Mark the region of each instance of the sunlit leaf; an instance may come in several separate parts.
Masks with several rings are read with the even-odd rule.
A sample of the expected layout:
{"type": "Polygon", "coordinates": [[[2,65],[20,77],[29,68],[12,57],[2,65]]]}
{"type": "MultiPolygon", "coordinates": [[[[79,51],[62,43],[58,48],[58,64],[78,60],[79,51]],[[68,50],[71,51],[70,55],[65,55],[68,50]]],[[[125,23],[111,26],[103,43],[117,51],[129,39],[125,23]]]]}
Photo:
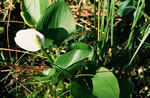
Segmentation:
{"type": "Polygon", "coordinates": [[[38,22],[40,18],[40,17],[43,13],[46,8],[51,4],[50,0],[22,0],[21,6],[22,10],[21,15],[23,18],[26,24],[28,24],[30,26],[35,26],[38,22]]]}
{"type": "MultiPolygon", "coordinates": [[[[70,50],[70,51],[64,54],[57,57],[54,63],[55,64],[59,66],[64,69],[65,69],[78,62],[83,60],[87,58],[90,59],[92,58],[93,54],[93,49],[89,46],[86,44],[79,42],[77,43],[72,44],[69,50],[70,50]]],[[[75,66],[77,66],[76,64],[75,66]]]]}
{"type": "Polygon", "coordinates": [[[48,46],[48,45],[53,43],[53,40],[58,46],[58,44],[60,45],[69,35],[70,34],[75,31],[76,27],[75,28],[75,23],[74,18],[66,3],[62,0],[58,0],[49,7],[48,7],[44,13],[41,17],[36,28],[36,29],[44,34],[46,38],[46,46],[48,46]]]}
{"type": "Polygon", "coordinates": [[[85,51],[89,51],[90,54],[89,54],[88,58],[91,59],[92,59],[94,52],[92,48],[92,47],[87,44],[80,42],[76,42],[78,43],[73,43],[70,48],[71,50],[75,49],[79,49],[85,51]]]}
{"type": "Polygon", "coordinates": [[[103,67],[101,67],[97,72],[95,76],[92,78],[93,86],[93,92],[92,92],[94,96],[96,96],[98,98],[119,98],[120,91],[119,88],[118,83],[116,78],[113,74],[112,72],[111,72],[107,69],[103,67]]]}
{"type": "Polygon", "coordinates": [[[65,69],[73,64],[82,60],[88,58],[88,57],[90,53],[87,51],[85,51],[77,49],[75,50],[73,50],[67,53],[57,57],[55,62],[53,63],[55,64],[59,66],[60,66],[60,67],[65,69]]]}

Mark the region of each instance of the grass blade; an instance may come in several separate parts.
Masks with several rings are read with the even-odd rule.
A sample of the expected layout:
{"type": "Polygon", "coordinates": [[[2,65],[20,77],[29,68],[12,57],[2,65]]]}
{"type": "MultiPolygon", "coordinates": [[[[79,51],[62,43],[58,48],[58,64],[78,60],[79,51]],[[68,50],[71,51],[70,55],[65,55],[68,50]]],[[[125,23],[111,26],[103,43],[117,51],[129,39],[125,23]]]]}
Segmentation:
{"type": "Polygon", "coordinates": [[[131,59],[128,65],[130,66],[134,59],[139,50],[143,44],[150,33],[150,25],[149,25],[146,31],[147,31],[141,41],[139,45],[131,59]]]}

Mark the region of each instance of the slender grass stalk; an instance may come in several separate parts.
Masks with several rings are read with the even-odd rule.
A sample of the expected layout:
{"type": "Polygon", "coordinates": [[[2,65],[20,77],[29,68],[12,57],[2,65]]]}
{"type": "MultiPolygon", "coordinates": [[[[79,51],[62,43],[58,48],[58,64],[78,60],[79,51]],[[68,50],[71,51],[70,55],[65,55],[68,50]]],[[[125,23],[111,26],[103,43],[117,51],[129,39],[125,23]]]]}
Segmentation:
{"type": "Polygon", "coordinates": [[[96,0],[94,0],[94,28],[96,31],[96,0]]]}
{"type": "MultiPolygon", "coordinates": [[[[6,30],[7,36],[7,41],[8,49],[10,49],[10,45],[9,34],[8,30],[9,28],[9,22],[11,14],[11,9],[9,12],[7,25],[7,32],[6,30]]],[[[7,51],[9,52],[9,56],[12,61],[11,51],[7,51]]],[[[11,1],[11,3],[12,3],[12,2],[11,1]]]]}
{"type": "Polygon", "coordinates": [[[111,21],[111,19],[113,18],[112,14],[114,10],[114,7],[112,5],[113,4],[113,1],[112,0],[110,5],[110,0],[107,0],[107,19],[106,20],[105,30],[104,30],[104,39],[103,39],[102,47],[104,47],[104,44],[108,41],[109,27],[110,26],[110,21],[111,21]],[[111,6],[110,6],[111,5],[111,6]]]}
{"type": "MultiPolygon", "coordinates": [[[[100,34],[100,41],[104,40],[103,39],[102,35],[103,35],[104,26],[105,14],[106,1],[107,0],[105,0],[102,2],[103,4],[102,16],[101,21],[101,27],[100,31],[101,29],[100,34]]],[[[104,33],[105,33],[105,32],[104,31],[104,33]]],[[[101,46],[101,48],[102,48],[102,47],[101,46]]]]}
{"type": "Polygon", "coordinates": [[[1,51],[1,57],[4,62],[6,59],[2,50],[1,51]]]}
{"type": "Polygon", "coordinates": [[[109,32],[111,32],[111,46],[112,48],[113,44],[113,35],[114,19],[114,12],[115,4],[115,0],[110,0],[112,1],[108,0],[104,0],[100,2],[100,0],[99,0],[98,5],[99,5],[98,8],[99,15],[98,16],[98,43],[99,45],[97,51],[98,51],[97,55],[98,54],[100,60],[102,60],[102,57],[105,57],[105,52],[103,52],[103,51],[105,47],[105,43],[107,43],[108,39],[109,32]],[[100,17],[100,9],[101,7],[99,6],[103,6],[101,20],[100,17]],[[105,11],[107,6],[107,17],[105,13],[105,11]],[[110,30],[110,25],[111,27],[111,31],[110,30]],[[106,19],[106,23],[105,25],[105,21],[106,19]],[[99,48],[99,52],[98,50],[99,48]]]}
{"type": "Polygon", "coordinates": [[[110,12],[110,7],[109,0],[107,0],[107,10],[106,23],[104,32],[104,36],[103,40],[102,47],[103,48],[108,36],[107,37],[109,30],[110,20],[111,10],[110,12]]]}
{"type": "Polygon", "coordinates": [[[127,46],[129,49],[132,48],[132,43],[131,43],[133,39],[133,34],[135,29],[134,29],[139,18],[142,11],[143,5],[144,7],[145,0],[139,0],[138,3],[134,16],[133,24],[132,25],[131,30],[128,41],[127,46]]]}
{"type": "Polygon", "coordinates": [[[15,65],[18,63],[19,63],[19,62],[25,55],[25,53],[21,55],[16,62],[15,65]]]}
{"type": "Polygon", "coordinates": [[[146,30],[146,32],[141,41],[138,47],[134,53],[134,54],[131,59],[128,65],[130,66],[134,59],[139,50],[143,44],[150,33],[150,26],[149,24],[146,30]]]}
{"type": "MultiPolygon", "coordinates": [[[[4,81],[4,80],[8,80],[9,76],[15,73],[17,71],[10,71],[4,78],[0,80],[0,82],[4,81]]],[[[3,82],[5,83],[7,81],[3,82]]]]}
{"type": "Polygon", "coordinates": [[[111,6],[112,10],[111,21],[111,47],[113,47],[113,33],[114,21],[114,14],[115,4],[115,0],[112,0],[111,6]]]}
{"type": "Polygon", "coordinates": [[[101,1],[99,0],[98,3],[98,26],[97,39],[97,56],[100,57],[100,20],[101,8],[101,1]]]}
{"type": "Polygon", "coordinates": [[[32,93],[28,88],[23,85],[26,83],[23,83],[23,84],[19,82],[16,80],[15,79],[16,83],[19,83],[19,85],[18,85],[14,88],[12,88],[12,89],[8,91],[8,93],[12,93],[13,91],[18,89],[18,88],[22,87],[28,91],[28,92],[32,93]]]}
{"type": "Polygon", "coordinates": [[[97,40],[99,44],[100,41],[100,20],[101,8],[101,1],[99,0],[98,3],[98,31],[97,40]]]}

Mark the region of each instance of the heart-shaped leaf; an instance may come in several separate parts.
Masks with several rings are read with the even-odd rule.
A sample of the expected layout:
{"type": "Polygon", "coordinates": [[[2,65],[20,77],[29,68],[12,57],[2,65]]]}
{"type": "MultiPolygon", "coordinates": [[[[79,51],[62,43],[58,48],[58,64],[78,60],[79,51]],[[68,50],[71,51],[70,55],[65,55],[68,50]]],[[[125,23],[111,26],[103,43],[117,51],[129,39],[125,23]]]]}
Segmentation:
{"type": "Polygon", "coordinates": [[[40,17],[43,13],[46,8],[51,4],[51,1],[49,0],[22,0],[21,6],[22,10],[21,15],[23,18],[26,24],[30,26],[35,26],[38,22],[40,18],[40,17]]]}
{"type": "Polygon", "coordinates": [[[76,27],[75,28],[75,23],[74,18],[66,3],[62,0],[57,0],[57,1],[47,8],[43,15],[41,17],[37,25],[36,29],[45,35],[46,39],[46,47],[51,44],[52,44],[52,42],[56,43],[58,46],[58,44],[60,45],[69,35],[70,34],[75,31],[76,27]]]}
{"type": "Polygon", "coordinates": [[[77,49],[75,50],[73,50],[65,54],[61,55],[57,57],[54,63],[55,64],[59,66],[64,69],[68,68],[70,66],[75,63],[80,61],[88,57],[89,56],[89,52],[87,51],[85,51],[77,49]]]}
{"type": "Polygon", "coordinates": [[[80,43],[76,43],[72,44],[70,49],[72,50],[70,51],[65,54],[61,55],[57,57],[54,63],[55,64],[59,66],[64,69],[65,69],[78,62],[87,58],[91,59],[93,55],[93,49],[89,46],[86,44],[82,43],[78,42],[80,43]]]}
{"type": "Polygon", "coordinates": [[[119,98],[120,91],[119,88],[118,83],[116,78],[113,74],[112,72],[111,72],[107,69],[103,67],[102,67],[99,69],[98,70],[96,74],[92,79],[93,87],[93,92],[92,90],[93,95],[97,97],[98,98],[119,98]]]}
{"type": "Polygon", "coordinates": [[[91,59],[92,59],[94,52],[91,46],[90,46],[86,44],[81,42],[76,42],[78,43],[73,43],[70,48],[70,50],[79,49],[85,51],[89,51],[90,54],[89,54],[88,58],[91,59]]]}

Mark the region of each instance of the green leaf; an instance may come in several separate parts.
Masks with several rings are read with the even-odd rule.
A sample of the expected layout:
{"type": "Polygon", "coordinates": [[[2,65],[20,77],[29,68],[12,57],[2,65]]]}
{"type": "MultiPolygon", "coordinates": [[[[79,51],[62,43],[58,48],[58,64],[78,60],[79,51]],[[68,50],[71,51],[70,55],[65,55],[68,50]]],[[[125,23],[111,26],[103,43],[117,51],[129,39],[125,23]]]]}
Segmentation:
{"type": "Polygon", "coordinates": [[[61,73],[56,73],[56,75],[53,75],[51,79],[51,83],[54,85],[58,82],[59,74],[61,73]]]}
{"type": "Polygon", "coordinates": [[[147,26],[149,27],[147,27],[145,32],[146,32],[143,37],[139,45],[138,46],[138,47],[134,53],[129,63],[130,66],[138,52],[145,41],[148,37],[150,33],[150,25],[147,26]]]}
{"type": "Polygon", "coordinates": [[[21,15],[27,25],[31,26],[35,26],[38,22],[40,18],[40,17],[43,13],[46,8],[51,4],[51,1],[49,0],[22,0],[21,6],[22,10],[21,15]]]}
{"type": "Polygon", "coordinates": [[[45,75],[51,76],[55,74],[56,71],[55,68],[47,68],[49,69],[45,69],[42,73],[45,75]]]}
{"type": "Polygon", "coordinates": [[[75,28],[75,23],[74,18],[66,3],[62,0],[57,0],[57,1],[47,8],[43,15],[41,17],[37,25],[36,29],[45,35],[46,39],[46,45],[45,45],[46,47],[54,42],[57,46],[58,44],[60,45],[71,33],[75,31],[76,27],[75,28]]]}
{"type": "Polygon", "coordinates": [[[70,48],[70,49],[74,50],[72,49],[81,49],[82,50],[91,51],[91,47],[88,47],[90,46],[86,44],[81,42],[76,42],[78,43],[73,43],[70,48]]]}
{"type": "Polygon", "coordinates": [[[90,59],[93,57],[93,53],[94,53],[92,48],[88,45],[80,42],[76,42],[78,43],[73,43],[69,49],[69,52],[66,53],[57,57],[54,63],[55,64],[59,66],[64,69],[68,68],[69,67],[74,64],[74,67],[79,65],[74,63],[76,63],[83,60],[87,58],[90,59]]]}
{"type": "Polygon", "coordinates": [[[123,17],[127,15],[133,11],[135,10],[135,0],[126,0],[122,2],[121,2],[118,9],[117,8],[117,12],[116,12],[119,17],[123,17]]]}
{"type": "Polygon", "coordinates": [[[44,47],[48,47],[53,44],[58,45],[56,46],[60,46],[63,41],[69,36],[68,32],[63,28],[58,28],[54,29],[45,29],[41,31],[42,30],[37,30],[41,32],[42,32],[46,39],[45,38],[45,43],[44,47]]]}
{"type": "Polygon", "coordinates": [[[34,76],[36,77],[32,77],[31,81],[33,82],[34,81],[50,81],[51,77],[52,76],[34,76]]]}
{"type": "Polygon", "coordinates": [[[92,78],[93,88],[93,92],[92,90],[93,95],[97,97],[98,98],[119,98],[120,91],[119,88],[118,83],[116,78],[113,74],[112,72],[111,72],[107,69],[103,67],[102,66],[99,70],[98,68],[96,75],[92,78]]]}
{"type": "Polygon", "coordinates": [[[73,43],[70,48],[71,50],[75,49],[79,49],[85,51],[89,51],[90,54],[89,54],[88,58],[91,59],[92,59],[94,52],[91,46],[90,46],[86,44],[81,42],[76,42],[78,43],[73,43]]]}
{"type": "Polygon", "coordinates": [[[75,50],[73,50],[65,54],[61,55],[57,57],[54,63],[55,64],[59,66],[64,69],[65,69],[72,65],[73,64],[78,62],[84,59],[89,58],[87,57],[91,54],[90,53],[89,51],[85,51],[77,49],[75,50]]]}

